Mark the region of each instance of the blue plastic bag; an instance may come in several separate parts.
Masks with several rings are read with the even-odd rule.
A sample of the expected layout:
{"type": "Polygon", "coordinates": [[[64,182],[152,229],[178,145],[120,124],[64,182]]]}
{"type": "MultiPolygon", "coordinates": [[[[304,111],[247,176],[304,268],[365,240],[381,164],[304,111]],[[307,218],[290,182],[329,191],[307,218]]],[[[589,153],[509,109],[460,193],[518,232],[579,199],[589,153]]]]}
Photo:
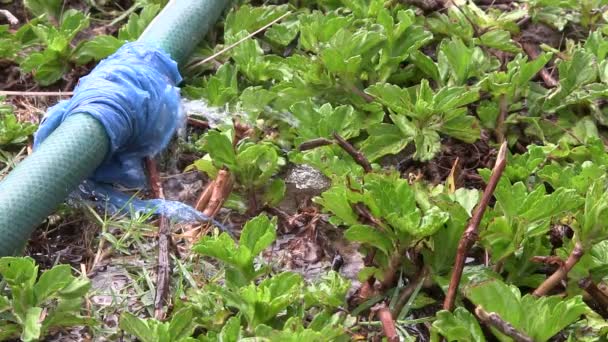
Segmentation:
{"type": "MultiPolygon", "coordinates": [[[[99,193],[104,193],[107,200],[117,208],[123,207],[126,195],[116,192],[111,192],[108,187],[101,184],[117,183],[129,187],[141,187],[147,183],[142,160],[148,156],[154,156],[165,148],[178,128],[185,123],[185,116],[180,103],[180,92],[177,86],[182,80],[177,64],[169,55],[151,44],[139,42],[131,42],[125,44],[112,55],[102,61],[86,76],[80,79],[71,99],[62,101],[48,110],[34,136],[34,150],[70,115],[77,113],[87,113],[101,122],[107,132],[110,142],[110,150],[104,161],[90,178],[87,188],[91,191],[91,186],[96,187],[99,193]]],[[[202,220],[206,217],[188,205],[176,201],[153,200],[144,201],[132,199],[129,204],[138,211],[146,211],[153,207],[156,213],[167,215],[174,219],[183,220],[202,220]]]]}

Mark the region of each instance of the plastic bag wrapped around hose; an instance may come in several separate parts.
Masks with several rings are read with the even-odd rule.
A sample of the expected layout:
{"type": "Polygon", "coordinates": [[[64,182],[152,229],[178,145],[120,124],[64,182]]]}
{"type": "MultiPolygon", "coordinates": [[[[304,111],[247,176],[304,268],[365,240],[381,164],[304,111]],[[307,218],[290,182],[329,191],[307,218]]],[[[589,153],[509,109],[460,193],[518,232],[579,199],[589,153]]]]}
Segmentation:
{"type": "MultiPolygon", "coordinates": [[[[105,129],[110,141],[110,149],[103,163],[99,166],[91,177],[88,187],[90,192],[91,184],[97,184],[98,192],[109,194],[105,199],[116,207],[122,207],[126,195],[117,192],[111,193],[102,183],[116,183],[129,187],[140,187],[146,185],[146,178],[143,167],[143,158],[157,154],[166,147],[178,127],[184,123],[185,116],[180,103],[180,95],[178,85],[182,79],[175,61],[167,54],[151,44],[139,42],[131,42],[124,45],[112,55],[102,61],[86,76],[80,79],[71,99],[62,101],[48,110],[34,136],[34,150],[71,114],[86,113],[97,119],[105,129]]],[[[132,200],[130,204],[136,211],[146,211],[153,207],[156,213],[169,215],[171,218],[180,220],[205,219],[204,215],[188,205],[179,202],[158,200],[132,200]]]]}

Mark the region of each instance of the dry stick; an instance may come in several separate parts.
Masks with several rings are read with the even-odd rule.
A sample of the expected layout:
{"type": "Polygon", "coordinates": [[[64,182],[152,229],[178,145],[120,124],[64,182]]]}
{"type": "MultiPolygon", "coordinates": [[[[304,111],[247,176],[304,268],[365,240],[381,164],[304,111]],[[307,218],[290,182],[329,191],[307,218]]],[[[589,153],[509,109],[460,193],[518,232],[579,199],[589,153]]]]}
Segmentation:
{"type": "Polygon", "coordinates": [[[608,296],[601,291],[589,276],[580,280],[578,284],[583,289],[599,304],[599,311],[603,317],[608,317],[608,296]]]}
{"type": "Polygon", "coordinates": [[[361,166],[362,166],[365,172],[368,173],[372,171],[372,168],[370,163],[364,155],[359,151],[354,148],[352,144],[351,144],[334,131],[333,135],[338,145],[343,149],[361,166]]]}
{"type": "MultiPolygon", "coordinates": [[[[169,265],[170,225],[168,218],[161,214],[160,219],[158,235],[158,261],[156,283],[156,290],[154,302],[154,306],[155,310],[154,315],[156,319],[160,320],[164,318],[164,314],[163,307],[169,292],[171,270],[169,265]]],[[[153,159],[148,157],[145,160],[149,176],[150,185],[155,197],[161,199],[165,198],[156,163],[153,159]]]]}
{"type": "Polygon", "coordinates": [[[0,14],[6,17],[10,25],[17,25],[19,24],[19,20],[9,11],[8,10],[0,9],[0,14]]]}
{"type": "Polygon", "coordinates": [[[75,93],[73,92],[40,92],[32,91],[34,92],[24,91],[0,91],[0,96],[71,96],[75,93]]]}
{"type": "Polygon", "coordinates": [[[304,151],[324,146],[332,145],[334,142],[328,139],[324,138],[316,138],[318,139],[313,139],[305,142],[299,145],[298,150],[300,151],[304,151]]]}
{"type": "Polygon", "coordinates": [[[198,211],[202,211],[206,208],[208,204],[212,194],[215,187],[215,181],[212,181],[208,183],[208,184],[197,200],[195,207],[198,211]]]}
{"type": "Polygon", "coordinates": [[[200,120],[189,117],[188,116],[187,123],[190,125],[196,127],[205,129],[209,128],[209,123],[205,121],[200,120]]]}
{"type": "Polygon", "coordinates": [[[376,314],[382,325],[384,333],[386,337],[389,342],[398,342],[399,340],[393,319],[390,311],[386,305],[382,305],[378,310],[376,314]]]}
{"type": "Polygon", "coordinates": [[[215,216],[219,211],[230,192],[232,187],[232,183],[230,179],[230,173],[226,170],[220,170],[216,178],[212,193],[207,206],[203,212],[203,214],[211,218],[215,216]]]}
{"type": "Polygon", "coordinates": [[[204,64],[214,59],[220,55],[232,49],[240,44],[245,41],[249,39],[273,25],[281,20],[291,14],[291,12],[287,12],[265,25],[241,39],[234,43],[226,47],[201,61],[191,65],[187,68],[193,68],[204,64]]]}
{"type": "Polygon", "coordinates": [[[517,342],[534,342],[534,340],[530,337],[516,329],[513,325],[503,319],[496,313],[492,312],[488,313],[480,306],[476,306],[475,313],[478,317],[485,325],[496,328],[498,330],[502,333],[510,337],[517,342]]]}
{"type": "MultiPolygon", "coordinates": [[[[544,66],[539,73],[544,82],[547,87],[552,88],[556,87],[559,83],[555,79],[548,71],[544,66]]],[[[538,58],[539,53],[538,52],[533,44],[523,42],[522,45],[523,50],[527,53],[530,58],[534,59],[538,58]]]]}
{"type": "Polygon", "coordinates": [[[461,278],[467,253],[477,239],[478,233],[478,228],[490,200],[501,176],[506,166],[506,155],[507,143],[506,141],[501,145],[496,162],[491,175],[480,202],[476,208],[461,238],[458,246],[456,258],[450,283],[447,295],[444,302],[444,309],[450,311],[453,309],[457,291],[461,278]]]}
{"type": "Polygon", "coordinates": [[[583,255],[585,251],[582,246],[578,241],[574,247],[563,266],[558,268],[555,272],[542,283],[532,294],[539,297],[545,295],[552,289],[561,281],[565,278],[569,271],[573,268],[583,255]]]}

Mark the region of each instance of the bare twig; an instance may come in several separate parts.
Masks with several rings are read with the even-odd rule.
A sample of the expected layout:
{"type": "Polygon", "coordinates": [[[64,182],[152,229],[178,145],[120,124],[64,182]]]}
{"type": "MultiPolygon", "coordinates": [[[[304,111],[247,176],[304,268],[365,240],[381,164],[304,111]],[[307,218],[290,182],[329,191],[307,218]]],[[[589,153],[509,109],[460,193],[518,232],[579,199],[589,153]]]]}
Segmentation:
{"type": "Polygon", "coordinates": [[[492,312],[488,313],[480,306],[476,306],[475,313],[482,322],[487,326],[492,327],[498,330],[502,333],[510,337],[517,342],[533,342],[534,340],[530,337],[516,329],[513,325],[503,319],[496,313],[492,312]]]}
{"type": "Polygon", "coordinates": [[[608,297],[605,293],[600,290],[590,277],[587,277],[580,280],[578,284],[583,289],[596,301],[599,307],[599,311],[604,318],[608,317],[608,297]]]}
{"type": "Polygon", "coordinates": [[[192,118],[193,117],[188,117],[187,122],[190,125],[196,127],[205,129],[209,128],[209,124],[208,122],[192,118]]]}
{"type": "Polygon", "coordinates": [[[310,140],[303,143],[299,145],[298,150],[300,151],[304,151],[312,149],[323,146],[332,145],[333,141],[330,140],[325,138],[318,138],[316,139],[310,140]]]}
{"type": "Polygon", "coordinates": [[[207,206],[204,210],[203,214],[211,218],[213,218],[221,208],[227,197],[230,193],[232,188],[232,182],[230,178],[230,173],[226,170],[220,170],[215,180],[213,190],[207,206]]]}
{"type": "Polygon", "coordinates": [[[353,145],[340,136],[338,133],[334,132],[333,135],[338,145],[343,149],[361,166],[362,166],[365,172],[368,173],[372,171],[372,168],[370,163],[364,155],[359,151],[355,149],[353,145]]]}
{"type": "Polygon", "coordinates": [[[490,200],[501,176],[506,166],[506,156],[507,142],[505,141],[501,146],[498,154],[497,159],[488,183],[484,191],[483,195],[470,220],[467,227],[462,236],[459,243],[456,258],[448,291],[444,303],[444,309],[450,311],[453,309],[457,291],[461,278],[467,253],[477,239],[478,233],[478,228],[490,200]]]}
{"type": "Polygon", "coordinates": [[[538,296],[544,296],[551,290],[561,281],[566,277],[568,273],[576,264],[584,254],[584,250],[581,244],[577,242],[574,247],[563,266],[558,268],[555,272],[542,283],[533,293],[533,295],[538,296]]]}
{"type": "MultiPolygon", "coordinates": [[[[171,270],[169,263],[169,248],[171,236],[170,233],[170,222],[165,216],[161,215],[159,220],[158,243],[158,259],[156,283],[156,290],[154,302],[155,313],[154,314],[155,318],[159,320],[163,319],[165,314],[163,308],[169,291],[171,270]]],[[[149,175],[150,186],[156,198],[163,199],[165,198],[163,189],[156,163],[152,158],[148,157],[145,161],[149,175]]]]}
{"type": "Polygon", "coordinates": [[[382,325],[383,330],[386,337],[389,342],[398,342],[399,340],[395,326],[391,313],[387,306],[384,304],[377,310],[376,314],[378,318],[382,325]]]}
{"type": "Polygon", "coordinates": [[[46,92],[26,91],[0,91],[0,96],[42,96],[40,97],[49,96],[63,96],[67,97],[71,96],[75,93],[73,92],[46,92]]]}
{"type": "MultiPolygon", "coordinates": [[[[539,73],[544,82],[547,87],[552,88],[556,87],[559,83],[555,79],[548,71],[544,66],[539,73]]],[[[531,59],[537,59],[539,54],[535,45],[525,42],[521,44],[523,49],[531,59]]]]}
{"type": "Polygon", "coordinates": [[[208,57],[187,67],[190,68],[194,68],[204,64],[212,60],[226,52],[230,50],[261,32],[265,30],[286,17],[292,13],[288,11],[282,15],[265,25],[234,43],[228,46],[208,57]]]}
{"type": "Polygon", "coordinates": [[[0,15],[2,15],[6,17],[10,25],[17,25],[19,24],[19,20],[9,11],[4,9],[0,9],[0,15]]]}
{"type": "Polygon", "coordinates": [[[215,187],[215,181],[210,181],[199,197],[196,203],[195,207],[198,211],[202,211],[206,208],[208,204],[212,194],[215,187]]]}

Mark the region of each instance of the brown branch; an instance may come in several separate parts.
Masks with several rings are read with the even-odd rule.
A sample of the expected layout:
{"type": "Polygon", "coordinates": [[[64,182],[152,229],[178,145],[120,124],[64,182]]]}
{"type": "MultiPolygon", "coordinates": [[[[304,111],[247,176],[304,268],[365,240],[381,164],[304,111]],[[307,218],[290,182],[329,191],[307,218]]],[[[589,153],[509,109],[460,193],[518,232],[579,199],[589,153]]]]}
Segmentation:
{"type": "Polygon", "coordinates": [[[534,340],[530,337],[516,329],[513,325],[503,319],[496,313],[492,312],[488,313],[480,306],[475,307],[475,313],[482,322],[486,325],[494,328],[498,330],[502,333],[510,337],[517,342],[534,342],[534,340]]]}
{"type": "Polygon", "coordinates": [[[370,163],[365,156],[361,152],[354,148],[354,146],[334,131],[333,135],[338,145],[348,153],[355,161],[358,164],[363,168],[366,173],[372,172],[372,168],[370,163]]]}
{"type": "Polygon", "coordinates": [[[215,181],[210,181],[197,200],[195,207],[198,211],[202,211],[206,208],[208,204],[212,194],[215,187],[215,181]]]}
{"type": "MultiPolygon", "coordinates": [[[[547,87],[552,88],[556,87],[559,83],[548,71],[544,66],[539,73],[540,77],[542,78],[544,82],[547,87]]],[[[535,59],[538,58],[539,54],[535,45],[528,43],[522,43],[522,48],[531,59],[535,59]]]]}
{"type": "Polygon", "coordinates": [[[478,235],[478,228],[483,217],[485,211],[501,176],[506,166],[506,156],[507,142],[505,141],[501,145],[496,162],[489,180],[481,199],[470,220],[467,227],[462,236],[459,243],[455,262],[451,279],[446,297],[444,303],[444,310],[452,311],[455,302],[456,294],[462,275],[467,253],[477,239],[478,235]]]}
{"type": "Polygon", "coordinates": [[[605,293],[600,290],[590,277],[587,277],[580,280],[578,284],[583,289],[596,301],[599,307],[600,314],[604,317],[608,317],[608,297],[605,293]]]}
{"type": "MultiPolygon", "coordinates": [[[[165,303],[169,292],[171,271],[169,263],[169,245],[171,244],[170,225],[169,219],[162,215],[160,217],[158,236],[158,259],[156,283],[156,289],[154,301],[154,306],[155,310],[154,315],[156,319],[160,320],[164,318],[165,314],[163,307],[165,303]]],[[[155,198],[163,199],[165,198],[163,189],[156,163],[153,158],[146,158],[145,161],[149,176],[149,182],[155,198]]]]}
{"type": "Polygon", "coordinates": [[[232,189],[232,182],[230,178],[230,173],[226,170],[220,170],[214,182],[213,190],[210,198],[208,204],[203,212],[203,214],[211,218],[213,218],[221,208],[226,199],[230,193],[232,189]]]}
{"type": "Polygon", "coordinates": [[[568,273],[576,264],[584,254],[584,250],[581,244],[577,242],[574,247],[563,266],[558,268],[555,272],[542,283],[533,293],[533,295],[538,296],[544,296],[551,290],[561,281],[566,277],[568,273]]]}
{"type": "Polygon", "coordinates": [[[300,151],[304,151],[312,149],[323,146],[332,145],[333,141],[330,140],[325,138],[317,138],[319,139],[315,139],[304,142],[303,143],[299,145],[298,150],[300,151]]]}
{"type": "Polygon", "coordinates": [[[210,127],[208,122],[200,120],[190,117],[188,117],[187,122],[190,126],[196,127],[198,128],[207,129],[210,127]]]}
{"type": "Polygon", "coordinates": [[[389,342],[398,342],[399,340],[394,322],[390,311],[387,306],[384,304],[377,310],[376,314],[381,323],[383,328],[384,334],[389,342]]]}
{"type": "Polygon", "coordinates": [[[51,92],[25,91],[7,91],[4,90],[0,91],[0,96],[38,96],[42,97],[49,96],[58,96],[63,97],[61,96],[67,97],[71,96],[75,93],[71,92],[67,92],[55,91],[51,92]]]}

